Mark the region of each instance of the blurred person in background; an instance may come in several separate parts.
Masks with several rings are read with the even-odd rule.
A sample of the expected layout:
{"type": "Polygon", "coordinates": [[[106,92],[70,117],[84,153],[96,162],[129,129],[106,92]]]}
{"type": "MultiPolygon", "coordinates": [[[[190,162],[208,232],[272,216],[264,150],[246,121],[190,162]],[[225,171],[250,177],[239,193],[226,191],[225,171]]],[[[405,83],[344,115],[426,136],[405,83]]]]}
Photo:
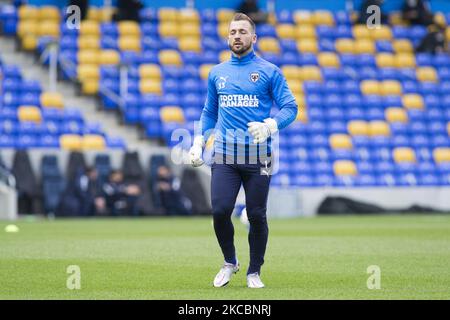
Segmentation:
{"type": "Polygon", "coordinates": [[[114,216],[125,215],[131,215],[135,216],[139,215],[137,201],[142,192],[137,184],[125,184],[122,171],[118,170],[113,170],[109,176],[109,180],[103,185],[102,190],[106,200],[106,206],[109,214],[114,216]]]}
{"type": "Polygon", "coordinates": [[[440,24],[435,22],[428,27],[428,32],[417,47],[416,49],[416,53],[425,53],[436,54],[441,53],[448,52],[445,33],[446,27],[440,24]]]}
{"type": "Polygon", "coordinates": [[[76,180],[75,187],[75,194],[80,204],[80,215],[85,216],[91,216],[99,214],[104,214],[106,209],[106,204],[105,199],[101,193],[98,183],[98,175],[96,169],[93,167],[88,167],[84,173],[79,176],[76,180]]]}
{"type": "Polygon", "coordinates": [[[405,0],[402,9],[402,18],[406,21],[412,25],[422,25],[427,26],[433,23],[433,15],[429,7],[428,3],[423,0],[405,0]]]}
{"type": "Polygon", "coordinates": [[[140,18],[139,16],[139,12],[143,7],[143,5],[140,0],[118,0],[117,5],[117,11],[113,16],[113,20],[115,21],[130,20],[134,21],[139,22],[140,18]]]}
{"type": "Polygon", "coordinates": [[[157,192],[155,193],[160,197],[160,202],[166,215],[190,215],[192,205],[188,199],[181,193],[180,188],[180,180],[174,176],[170,169],[167,166],[163,165],[158,168],[155,186],[157,192]]]}
{"type": "Polygon", "coordinates": [[[258,5],[256,0],[243,0],[239,7],[235,10],[238,12],[242,12],[248,16],[253,20],[256,25],[266,23],[268,19],[268,14],[261,10],[258,5]]]}

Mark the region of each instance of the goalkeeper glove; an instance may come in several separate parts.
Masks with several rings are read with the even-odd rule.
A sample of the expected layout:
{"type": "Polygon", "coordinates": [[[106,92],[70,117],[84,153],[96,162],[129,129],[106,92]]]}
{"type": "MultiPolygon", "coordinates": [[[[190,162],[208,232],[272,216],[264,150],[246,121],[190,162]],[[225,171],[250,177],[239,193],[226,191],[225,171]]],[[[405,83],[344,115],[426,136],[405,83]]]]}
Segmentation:
{"type": "Polygon", "coordinates": [[[203,149],[205,145],[204,137],[202,136],[198,136],[194,138],[194,141],[192,147],[190,148],[189,155],[190,162],[193,167],[198,167],[202,165],[203,165],[204,161],[203,162],[202,155],[203,149]]]}
{"type": "Polygon", "coordinates": [[[278,127],[277,123],[274,119],[270,118],[266,118],[263,122],[250,122],[246,125],[248,125],[248,130],[253,137],[253,143],[262,143],[266,141],[268,137],[269,137],[278,131],[278,127]]]}

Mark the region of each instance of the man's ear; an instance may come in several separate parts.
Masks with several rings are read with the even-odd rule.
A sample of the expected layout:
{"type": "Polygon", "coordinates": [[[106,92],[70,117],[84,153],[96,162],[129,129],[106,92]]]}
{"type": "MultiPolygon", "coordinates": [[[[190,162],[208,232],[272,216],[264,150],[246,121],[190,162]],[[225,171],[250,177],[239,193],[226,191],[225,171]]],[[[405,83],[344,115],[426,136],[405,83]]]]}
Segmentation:
{"type": "Polygon", "coordinates": [[[257,40],[257,36],[255,33],[253,36],[252,43],[255,44],[257,40]]]}

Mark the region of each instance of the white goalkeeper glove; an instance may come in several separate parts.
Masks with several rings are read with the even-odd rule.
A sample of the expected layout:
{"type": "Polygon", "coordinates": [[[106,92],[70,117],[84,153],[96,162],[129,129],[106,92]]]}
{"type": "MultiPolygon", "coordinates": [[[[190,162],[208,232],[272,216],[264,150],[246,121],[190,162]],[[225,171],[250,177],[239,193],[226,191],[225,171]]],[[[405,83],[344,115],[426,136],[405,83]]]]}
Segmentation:
{"type": "Polygon", "coordinates": [[[192,147],[190,148],[189,155],[190,162],[193,167],[197,167],[202,166],[204,162],[202,158],[203,149],[205,145],[205,141],[203,136],[198,136],[194,138],[194,141],[192,147]]]}
{"type": "Polygon", "coordinates": [[[278,127],[277,123],[274,119],[270,118],[266,118],[263,122],[250,122],[246,125],[248,125],[248,130],[253,137],[253,143],[262,143],[266,141],[268,137],[269,137],[278,131],[278,127]]]}

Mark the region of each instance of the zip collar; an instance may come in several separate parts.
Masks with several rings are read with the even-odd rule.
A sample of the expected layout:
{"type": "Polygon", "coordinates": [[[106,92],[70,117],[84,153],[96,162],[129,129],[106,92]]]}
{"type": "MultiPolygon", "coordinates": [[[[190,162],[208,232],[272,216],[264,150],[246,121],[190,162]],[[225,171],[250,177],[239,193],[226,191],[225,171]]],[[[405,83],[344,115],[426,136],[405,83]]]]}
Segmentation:
{"type": "Polygon", "coordinates": [[[253,50],[244,56],[240,58],[239,58],[235,55],[232,52],[231,55],[231,63],[234,64],[244,64],[249,62],[256,56],[254,50],[253,50]]]}

